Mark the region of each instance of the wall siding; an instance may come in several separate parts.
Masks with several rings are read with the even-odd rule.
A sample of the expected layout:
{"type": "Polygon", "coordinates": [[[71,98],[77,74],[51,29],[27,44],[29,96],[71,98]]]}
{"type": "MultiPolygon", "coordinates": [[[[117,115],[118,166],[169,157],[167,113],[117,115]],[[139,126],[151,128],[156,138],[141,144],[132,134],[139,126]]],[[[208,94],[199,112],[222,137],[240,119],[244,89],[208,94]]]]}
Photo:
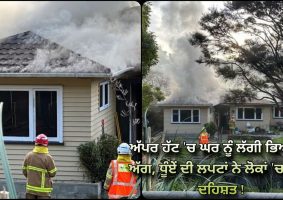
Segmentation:
{"type": "MultiPolygon", "coordinates": [[[[54,179],[54,181],[77,181],[84,182],[89,181],[85,175],[85,172],[80,163],[77,148],[81,144],[91,140],[91,131],[93,127],[97,127],[96,123],[102,118],[105,112],[109,115],[113,112],[111,107],[106,109],[104,113],[99,113],[91,114],[91,111],[97,110],[98,104],[93,104],[92,99],[98,99],[98,93],[91,94],[91,91],[96,91],[91,79],[67,78],[0,78],[0,85],[63,85],[63,137],[64,145],[50,145],[49,150],[54,159],[58,169],[57,175],[54,179]],[[95,116],[99,116],[99,119],[95,120],[95,116]]],[[[21,144],[6,144],[7,153],[12,173],[13,179],[26,179],[22,174],[22,164],[25,154],[33,149],[33,145],[21,144]]],[[[4,178],[3,174],[2,165],[0,168],[0,178],[4,178]]],[[[99,134],[98,130],[94,133],[97,135],[99,134]]],[[[105,119],[109,121],[109,116],[105,119]]],[[[97,83],[97,81],[93,81],[93,83],[97,83]]]]}
{"type": "Polygon", "coordinates": [[[109,98],[110,106],[107,108],[101,111],[99,111],[99,96],[100,98],[99,91],[99,87],[100,83],[106,81],[102,79],[100,80],[93,80],[91,84],[91,135],[92,139],[97,139],[102,133],[102,129],[101,122],[103,118],[104,120],[104,133],[112,135],[116,135],[115,121],[114,118],[116,110],[116,105],[115,100],[116,96],[110,84],[109,89],[109,98]]]}
{"type": "MultiPolygon", "coordinates": [[[[202,108],[194,107],[195,108],[187,107],[183,107],[179,109],[200,109],[200,123],[192,124],[179,124],[171,123],[172,109],[176,108],[174,107],[166,108],[168,107],[164,108],[164,132],[169,133],[186,133],[190,134],[199,133],[206,122],[207,123],[208,123],[209,117],[208,115],[210,114],[209,109],[208,107],[200,107],[202,108]]],[[[177,106],[176,109],[178,109],[177,106]]]]}

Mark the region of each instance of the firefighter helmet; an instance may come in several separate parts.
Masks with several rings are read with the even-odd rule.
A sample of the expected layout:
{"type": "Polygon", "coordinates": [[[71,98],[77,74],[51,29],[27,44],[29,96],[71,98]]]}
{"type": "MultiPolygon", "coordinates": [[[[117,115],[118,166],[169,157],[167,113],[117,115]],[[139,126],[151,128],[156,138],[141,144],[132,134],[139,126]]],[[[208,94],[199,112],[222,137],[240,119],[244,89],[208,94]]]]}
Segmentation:
{"type": "Polygon", "coordinates": [[[117,153],[120,154],[131,154],[131,151],[130,146],[126,143],[122,143],[118,146],[117,150],[117,153]]]}
{"type": "Polygon", "coordinates": [[[46,135],[45,134],[41,134],[37,136],[35,140],[35,144],[38,145],[48,146],[48,139],[46,135]]]}

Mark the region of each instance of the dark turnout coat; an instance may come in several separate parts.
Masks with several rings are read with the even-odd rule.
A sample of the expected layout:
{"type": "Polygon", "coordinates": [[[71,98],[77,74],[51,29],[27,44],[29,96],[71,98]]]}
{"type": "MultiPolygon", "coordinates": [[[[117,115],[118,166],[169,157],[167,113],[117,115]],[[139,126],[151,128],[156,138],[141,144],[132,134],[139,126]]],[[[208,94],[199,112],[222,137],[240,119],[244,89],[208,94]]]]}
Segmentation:
{"type": "Polygon", "coordinates": [[[49,196],[52,191],[53,187],[52,186],[52,182],[51,178],[55,176],[56,174],[57,169],[56,169],[54,161],[52,157],[49,153],[39,153],[31,151],[26,156],[24,160],[23,169],[23,173],[27,179],[26,190],[26,192],[32,194],[40,196],[49,196]]]}

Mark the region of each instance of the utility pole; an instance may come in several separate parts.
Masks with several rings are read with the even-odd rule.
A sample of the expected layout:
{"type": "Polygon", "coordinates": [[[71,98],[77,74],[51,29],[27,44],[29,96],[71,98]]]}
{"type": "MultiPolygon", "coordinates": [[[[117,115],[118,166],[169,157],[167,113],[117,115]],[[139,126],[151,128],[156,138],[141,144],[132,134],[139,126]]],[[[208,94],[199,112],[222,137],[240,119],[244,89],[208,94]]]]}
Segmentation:
{"type": "MultiPolygon", "coordinates": [[[[147,113],[149,108],[146,108],[144,115],[144,144],[152,142],[151,141],[151,130],[148,130],[147,121],[147,113]]],[[[148,175],[146,181],[146,189],[148,192],[151,188],[151,175],[148,175]]],[[[145,164],[151,164],[151,161],[150,154],[151,153],[147,154],[146,159],[147,157],[146,161],[147,163],[145,164]]]]}

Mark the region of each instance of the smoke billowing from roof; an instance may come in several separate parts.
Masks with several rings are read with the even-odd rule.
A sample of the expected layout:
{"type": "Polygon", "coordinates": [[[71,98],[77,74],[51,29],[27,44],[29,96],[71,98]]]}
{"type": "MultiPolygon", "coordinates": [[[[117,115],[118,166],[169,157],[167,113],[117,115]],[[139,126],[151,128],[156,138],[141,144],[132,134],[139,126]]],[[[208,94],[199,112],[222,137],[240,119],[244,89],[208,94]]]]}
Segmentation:
{"type": "Polygon", "coordinates": [[[51,40],[82,55],[100,63],[110,68],[114,72],[132,65],[136,65],[140,63],[140,51],[141,47],[140,40],[140,6],[134,2],[0,2],[0,38],[30,30],[51,40]]]}
{"type": "Polygon", "coordinates": [[[191,46],[188,40],[190,36],[190,33],[199,29],[198,22],[204,10],[203,5],[199,2],[153,2],[151,21],[152,23],[150,29],[154,32],[157,37],[157,42],[160,46],[159,53],[159,64],[152,69],[161,73],[169,80],[170,96],[168,96],[166,101],[171,102],[177,101],[188,102],[195,102],[195,100],[202,99],[211,103],[217,103],[225,88],[224,84],[217,78],[213,69],[197,63],[194,61],[200,56],[200,50],[191,46]]]}

